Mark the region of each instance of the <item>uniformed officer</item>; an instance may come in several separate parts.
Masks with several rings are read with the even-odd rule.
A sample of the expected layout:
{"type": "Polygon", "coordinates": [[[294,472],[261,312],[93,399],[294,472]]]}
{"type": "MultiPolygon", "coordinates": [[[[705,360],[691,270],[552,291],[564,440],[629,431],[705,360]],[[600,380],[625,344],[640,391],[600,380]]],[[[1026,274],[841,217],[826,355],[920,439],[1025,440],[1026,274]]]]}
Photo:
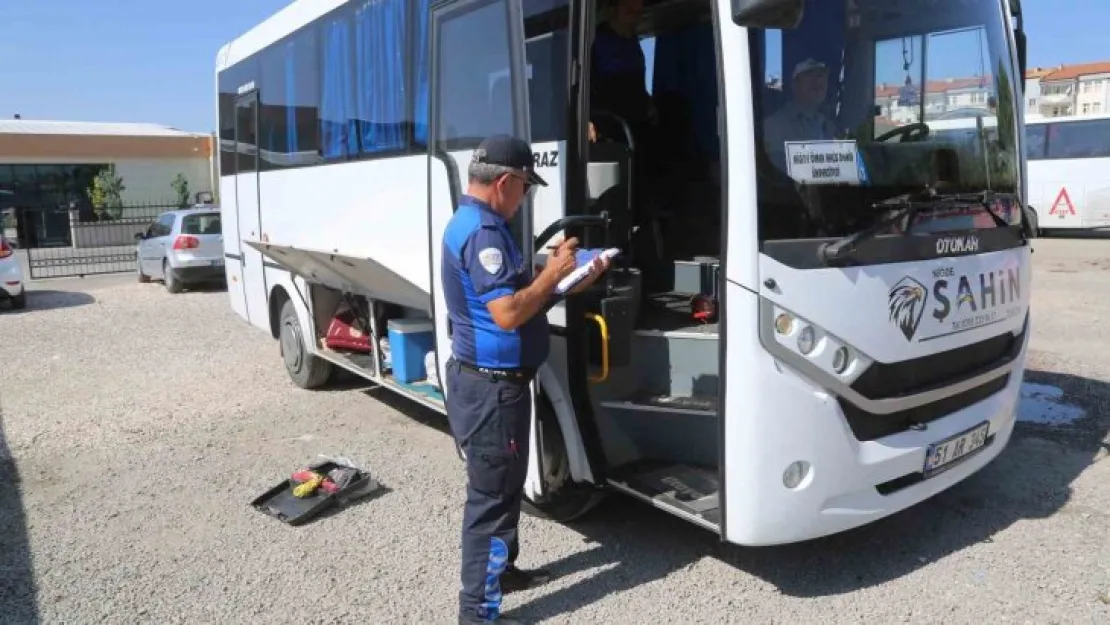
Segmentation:
{"type": "MultiPolygon", "coordinates": [[[[554,299],[553,291],[558,282],[575,269],[575,238],[560,243],[533,281],[528,278],[526,262],[507,226],[533,185],[547,185],[533,170],[532,147],[519,138],[499,134],[480,143],[468,167],[469,187],[444,232],[442,262],[443,287],[452,331],[452,354],[446,370],[447,410],[452,433],[466,457],[468,488],[463,520],[460,607],[459,623],[493,621],[516,622],[501,616],[502,592],[526,588],[549,578],[545,571],[524,571],[514,565],[518,551],[517,528],[529,454],[531,399],[529,383],[548,354],[549,333],[545,312],[554,299]]],[[[607,269],[608,262],[599,258],[591,268],[591,273],[572,293],[583,290],[607,269]]]]}

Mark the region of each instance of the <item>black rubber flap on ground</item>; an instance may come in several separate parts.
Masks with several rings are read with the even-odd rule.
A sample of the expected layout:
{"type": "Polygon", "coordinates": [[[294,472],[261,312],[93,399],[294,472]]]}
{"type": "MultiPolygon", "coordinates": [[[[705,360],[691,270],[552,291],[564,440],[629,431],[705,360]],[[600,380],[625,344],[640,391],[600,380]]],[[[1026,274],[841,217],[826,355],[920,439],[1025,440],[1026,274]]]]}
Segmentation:
{"type": "MultiPolygon", "coordinates": [[[[334,493],[329,493],[319,488],[310,496],[302,498],[294,496],[293,489],[300,484],[292,479],[284,480],[251,502],[252,507],[291,526],[303,525],[335,505],[345,505],[351,501],[377,490],[378,484],[366,471],[359,471],[359,475],[344,488],[334,493]]],[[[309,466],[308,469],[321,474],[326,474],[336,468],[350,468],[345,465],[330,461],[324,461],[309,466]]]]}

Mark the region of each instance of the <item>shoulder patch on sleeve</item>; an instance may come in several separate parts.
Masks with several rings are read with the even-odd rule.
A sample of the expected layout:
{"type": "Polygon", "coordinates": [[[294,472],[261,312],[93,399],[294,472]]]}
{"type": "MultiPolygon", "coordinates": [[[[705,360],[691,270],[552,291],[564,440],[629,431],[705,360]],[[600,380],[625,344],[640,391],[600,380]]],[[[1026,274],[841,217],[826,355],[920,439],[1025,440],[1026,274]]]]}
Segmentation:
{"type": "Polygon", "coordinates": [[[501,270],[503,263],[503,256],[500,249],[493,247],[489,247],[482,250],[478,254],[478,258],[479,262],[486,271],[492,275],[497,273],[501,270]]]}

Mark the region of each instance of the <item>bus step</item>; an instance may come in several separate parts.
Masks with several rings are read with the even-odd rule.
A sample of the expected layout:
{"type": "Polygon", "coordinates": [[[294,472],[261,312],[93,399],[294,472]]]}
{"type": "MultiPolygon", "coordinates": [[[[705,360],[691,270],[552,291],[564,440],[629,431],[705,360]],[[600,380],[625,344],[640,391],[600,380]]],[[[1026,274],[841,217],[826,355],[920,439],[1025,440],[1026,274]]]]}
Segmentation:
{"type": "Polygon", "coordinates": [[[716,416],[718,412],[718,396],[681,396],[659,395],[645,395],[622,401],[604,401],[600,404],[607,408],[623,410],[638,410],[646,412],[662,412],[674,414],[690,414],[700,416],[716,416]]]}
{"type": "Polygon", "coordinates": [[[608,481],[611,486],[645,501],[659,508],[712,530],[719,530],[720,521],[719,484],[716,468],[657,461],[641,461],[613,469],[608,481]]]}

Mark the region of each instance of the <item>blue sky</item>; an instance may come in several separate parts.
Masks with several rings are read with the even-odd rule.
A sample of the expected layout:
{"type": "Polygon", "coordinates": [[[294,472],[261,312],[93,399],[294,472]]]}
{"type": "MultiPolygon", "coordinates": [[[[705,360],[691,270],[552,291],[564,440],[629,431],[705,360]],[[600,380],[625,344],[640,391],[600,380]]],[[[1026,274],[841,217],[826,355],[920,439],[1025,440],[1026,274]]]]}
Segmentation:
{"type": "MultiPolygon", "coordinates": [[[[289,0],[192,0],[183,3],[154,0],[9,0],[0,5],[0,118],[20,113],[27,119],[59,119],[93,121],[137,121],[162,123],[193,131],[210,131],[213,127],[213,65],[216,52],[221,45],[287,4],[289,0]]],[[[1110,59],[1104,28],[1077,28],[1077,23],[1104,24],[1110,21],[1110,3],[1105,0],[1024,0],[1031,67],[1110,59]]],[[[964,41],[959,48],[970,52],[952,55],[960,69],[978,67],[973,44],[964,41]]],[[[900,66],[889,71],[896,77],[900,66]]]]}

